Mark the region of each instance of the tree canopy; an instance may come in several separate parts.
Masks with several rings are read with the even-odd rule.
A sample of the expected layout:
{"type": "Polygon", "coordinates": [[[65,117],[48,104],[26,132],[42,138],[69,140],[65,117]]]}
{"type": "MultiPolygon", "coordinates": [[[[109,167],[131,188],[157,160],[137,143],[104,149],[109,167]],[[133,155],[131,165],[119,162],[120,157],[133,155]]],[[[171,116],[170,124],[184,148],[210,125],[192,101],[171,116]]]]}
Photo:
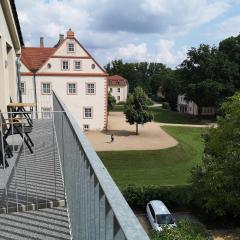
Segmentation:
{"type": "Polygon", "coordinates": [[[105,66],[106,71],[111,75],[121,75],[128,80],[130,93],[132,93],[136,87],[141,86],[148,96],[155,100],[159,100],[158,92],[161,90],[163,96],[170,106],[172,110],[176,110],[177,98],[178,94],[184,94],[187,101],[194,101],[199,107],[199,115],[200,115],[203,107],[214,106],[218,107],[223,102],[225,98],[233,95],[236,91],[240,89],[240,34],[236,37],[231,37],[224,40],[219,43],[219,47],[211,46],[202,43],[198,48],[192,48],[188,51],[186,59],[175,69],[172,69],[161,63],[149,62],[125,63],[121,60],[115,60],[105,66]]]}
{"type": "Polygon", "coordinates": [[[124,109],[124,113],[126,117],[126,121],[131,124],[131,125],[136,124],[136,134],[138,134],[138,124],[144,124],[153,120],[153,114],[149,111],[148,104],[149,101],[147,96],[141,87],[137,87],[136,89],[135,87],[133,94],[129,95],[125,104],[124,109]]]}
{"type": "Polygon", "coordinates": [[[190,101],[191,100],[195,102],[198,106],[199,114],[200,116],[202,109],[203,106],[217,106],[225,97],[230,96],[234,93],[234,64],[231,63],[228,58],[224,53],[218,51],[217,47],[211,47],[208,45],[203,44],[196,48],[192,48],[188,51],[186,59],[182,63],[179,67],[179,78],[181,79],[180,88],[181,93],[185,95],[186,100],[190,101]]]}
{"type": "Polygon", "coordinates": [[[218,218],[227,220],[229,218],[240,219],[240,207],[239,203],[240,199],[240,123],[240,93],[236,93],[235,95],[229,98],[222,104],[221,109],[223,116],[218,121],[218,128],[211,128],[205,136],[205,148],[202,167],[201,165],[193,170],[192,177],[193,186],[195,198],[197,201],[197,205],[207,213],[218,218]]]}
{"type": "Polygon", "coordinates": [[[161,79],[165,73],[166,74],[172,71],[171,69],[166,67],[164,64],[160,63],[147,62],[131,63],[125,63],[124,64],[122,60],[115,60],[110,63],[108,63],[105,67],[106,71],[111,75],[113,75],[117,74],[122,76],[128,80],[129,82],[129,86],[131,94],[132,93],[134,89],[138,86],[142,87],[146,93],[151,95],[156,93],[158,88],[161,84],[161,79]]]}

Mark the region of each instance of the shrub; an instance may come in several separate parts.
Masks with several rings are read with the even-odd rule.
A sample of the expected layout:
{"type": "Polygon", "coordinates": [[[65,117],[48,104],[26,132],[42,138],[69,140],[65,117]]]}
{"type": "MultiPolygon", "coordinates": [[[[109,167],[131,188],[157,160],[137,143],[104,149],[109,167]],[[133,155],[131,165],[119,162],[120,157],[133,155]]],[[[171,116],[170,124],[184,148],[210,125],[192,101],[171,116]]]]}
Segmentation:
{"type": "Polygon", "coordinates": [[[145,209],[147,203],[152,200],[161,200],[170,208],[187,208],[189,207],[192,200],[192,194],[191,187],[190,185],[176,186],[151,186],[141,187],[133,185],[130,185],[125,188],[122,191],[123,194],[128,203],[132,208],[145,209]]]}
{"type": "Polygon", "coordinates": [[[154,104],[154,103],[149,97],[147,100],[147,105],[150,106],[154,104]]]}
{"type": "Polygon", "coordinates": [[[165,109],[170,109],[169,103],[167,102],[163,102],[162,104],[162,108],[165,109]]]}
{"type": "Polygon", "coordinates": [[[188,220],[183,220],[179,222],[178,221],[177,227],[171,229],[165,228],[160,232],[153,231],[150,235],[151,240],[208,240],[213,239],[207,231],[204,226],[199,224],[193,223],[188,220]]]}
{"type": "Polygon", "coordinates": [[[125,103],[125,101],[119,101],[119,102],[115,104],[117,105],[124,105],[125,103]]]}
{"type": "Polygon", "coordinates": [[[155,95],[151,97],[155,102],[159,103],[163,103],[165,100],[165,98],[163,97],[155,96],[155,95]]]}
{"type": "Polygon", "coordinates": [[[205,146],[202,164],[196,167],[192,170],[192,179],[193,193],[196,206],[200,209],[203,216],[207,221],[211,221],[214,225],[216,223],[228,226],[240,222],[240,206],[239,202],[240,196],[240,147],[239,149],[240,141],[240,92],[225,100],[221,107],[222,115],[218,120],[218,128],[210,128],[204,138],[205,142],[205,146]]]}

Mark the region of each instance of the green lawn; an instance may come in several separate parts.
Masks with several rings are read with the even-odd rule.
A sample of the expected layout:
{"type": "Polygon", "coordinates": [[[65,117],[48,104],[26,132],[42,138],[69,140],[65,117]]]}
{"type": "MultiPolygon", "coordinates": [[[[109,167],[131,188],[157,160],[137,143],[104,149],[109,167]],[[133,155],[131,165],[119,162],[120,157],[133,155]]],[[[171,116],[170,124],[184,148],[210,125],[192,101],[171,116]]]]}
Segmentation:
{"type": "Polygon", "coordinates": [[[168,123],[187,124],[200,124],[203,123],[199,121],[196,117],[189,115],[176,112],[168,110],[163,109],[159,107],[151,107],[151,110],[154,114],[154,121],[164,123],[168,123]]]}
{"type": "Polygon", "coordinates": [[[124,105],[115,105],[112,111],[111,109],[110,111],[123,112],[124,108],[124,105]]]}
{"type": "MultiPolygon", "coordinates": [[[[163,109],[160,107],[150,107],[150,109],[154,114],[154,121],[163,123],[188,124],[202,124],[217,121],[213,118],[215,117],[210,117],[206,118],[206,117],[202,120],[201,121],[194,116],[189,115],[176,112],[168,110],[163,109]]],[[[122,112],[124,107],[123,105],[115,105],[113,110],[110,111],[113,111],[122,112]]]]}
{"type": "Polygon", "coordinates": [[[162,128],[179,141],[179,145],[168,149],[140,151],[125,151],[103,152],[98,152],[100,157],[114,179],[119,186],[122,187],[129,184],[144,185],[181,185],[187,183],[190,175],[190,169],[194,166],[201,163],[201,161],[203,150],[203,143],[201,136],[202,129],[197,128],[179,127],[165,126],[162,128]]]}

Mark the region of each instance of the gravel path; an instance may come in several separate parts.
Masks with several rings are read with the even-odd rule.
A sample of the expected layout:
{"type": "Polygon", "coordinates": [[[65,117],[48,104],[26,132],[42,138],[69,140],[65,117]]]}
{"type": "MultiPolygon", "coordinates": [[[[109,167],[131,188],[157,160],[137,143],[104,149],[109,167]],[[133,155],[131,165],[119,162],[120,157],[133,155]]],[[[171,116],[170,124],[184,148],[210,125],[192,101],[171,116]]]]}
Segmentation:
{"type": "Polygon", "coordinates": [[[177,145],[178,143],[174,138],[167,134],[164,130],[160,128],[160,124],[154,122],[148,123],[144,125],[139,125],[139,135],[135,135],[135,125],[131,125],[126,123],[124,114],[121,112],[110,112],[109,119],[108,130],[107,132],[91,131],[84,133],[93,146],[96,151],[115,151],[138,150],[154,150],[167,148],[172,147],[177,145]],[[114,142],[111,144],[110,139],[111,134],[114,134],[114,142]]]}
{"type": "Polygon", "coordinates": [[[216,123],[208,124],[180,124],[164,123],[160,123],[160,126],[174,126],[189,127],[193,127],[204,128],[208,128],[212,127],[216,128],[217,126],[217,124],[216,123]]]}

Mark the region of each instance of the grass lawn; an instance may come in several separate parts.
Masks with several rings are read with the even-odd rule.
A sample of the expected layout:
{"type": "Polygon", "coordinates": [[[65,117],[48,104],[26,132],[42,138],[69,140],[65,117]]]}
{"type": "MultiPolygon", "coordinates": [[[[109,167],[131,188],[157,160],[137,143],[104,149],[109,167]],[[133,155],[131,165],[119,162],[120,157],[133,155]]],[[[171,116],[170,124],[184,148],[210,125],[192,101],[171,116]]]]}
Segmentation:
{"type": "MultiPolygon", "coordinates": [[[[214,117],[210,117],[206,118],[206,117],[202,120],[201,121],[194,116],[189,115],[176,112],[168,110],[163,109],[160,107],[150,107],[150,109],[154,114],[154,121],[163,123],[188,124],[202,124],[216,121],[214,117]]],[[[123,105],[122,105],[115,105],[113,110],[111,111],[122,112],[124,107],[123,105]]]]}
{"type": "Polygon", "coordinates": [[[111,109],[110,111],[123,112],[124,108],[124,105],[115,105],[112,111],[111,109]]]}
{"type": "Polygon", "coordinates": [[[163,123],[167,123],[186,124],[203,124],[210,121],[211,122],[213,122],[214,121],[212,117],[209,119],[205,119],[201,121],[194,116],[193,116],[172,111],[163,109],[159,107],[152,107],[150,108],[154,115],[154,121],[163,123]]]}
{"type": "Polygon", "coordinates": [[[113,178],[120,187],[130,184],[142,185],[182,185],[187,183],[190,175],[190,169],[194,166],[201,163],[201,161],[203,150],[203,142],[201,138],[201,133],[203,130],[198,128],[180,127],[165,126],[162,128],[172,136],[178,140],[179,144],[176,146],[168,149],[156,150],[134,151],[124,151],[102,152],[98,152],[98,154],[109,171],[113,178]]]}

